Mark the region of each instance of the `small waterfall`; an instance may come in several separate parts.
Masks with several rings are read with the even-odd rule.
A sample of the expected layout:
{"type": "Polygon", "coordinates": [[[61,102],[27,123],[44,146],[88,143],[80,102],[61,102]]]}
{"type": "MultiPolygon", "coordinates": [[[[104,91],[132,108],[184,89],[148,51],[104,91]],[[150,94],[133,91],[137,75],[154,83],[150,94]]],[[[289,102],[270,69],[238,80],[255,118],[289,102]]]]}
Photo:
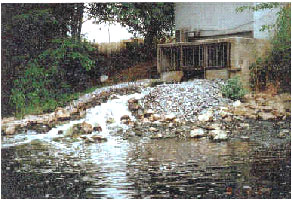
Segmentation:
{"type": "MultiPolygon", "coordinates": [[[[94,132],[91,134],[86,136],[90,137],[97,134],[108,138],[111,130],[123,129],[123,132],[129,128],[127,125],[120,123],[120,118],[124,115],[128,115],[132,121],[136,121],[134,117],[128,109],[127,103],[130,98],[134,98],[138,99],[142,98],[146,94],[140,93],[142,94],[136,93],[135,94],[127,95],[122,96],[116,95],[116,99],[109,100],[105,103],[86,110],[86,116],[79,120],[75,120],[51,129],[50,131],[44,134],[40,134],[33,130],[29,130],[25,133],[21,133],[13,136],[2,136],[2,148],[4,148],[12,146],[16,146],[29,143],[36,140],[53,145],[60,149],[64,150],[66,145],[59,142],[56,142],[52,139],[57,138],[63,138],[67,130],[73,127],[74,124],[78,124],[84,122],[91,124],[93,127],[98,125],[101,126],[102,130],[101,132],[94,132]],[[58,134],[59,131],[63,131],[63,134],[58,134]],[[106,123],[110,119],[112,123],[106,123]]],[[[75,142],[70,145],[72,147],[77,146],[84,141],[80,138],[79,141],[75,142]]],[[[111,139],[107,142],[113,142],[111,139]]]]}

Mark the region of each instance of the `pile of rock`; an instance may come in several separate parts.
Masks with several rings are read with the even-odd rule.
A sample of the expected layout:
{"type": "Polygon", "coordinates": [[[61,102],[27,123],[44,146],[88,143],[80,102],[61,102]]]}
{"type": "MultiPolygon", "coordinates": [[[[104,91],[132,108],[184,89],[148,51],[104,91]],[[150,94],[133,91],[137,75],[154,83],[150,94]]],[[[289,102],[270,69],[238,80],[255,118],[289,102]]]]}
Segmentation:
{"type": "Polygon", "coordinates": [[[172,113],[180,119],[186,121],[198,121],[198,114],[204,114],[208,109],[232,103],[232,101],[226,98],[223,98],[221,92],[221,86],[225,83],[221,80],[210,81],[203,79],[196,79],[196,80],[180,83],[182,84],[167,84],[159,85],[153,88],[145,88],[150,92],[145,97],[141,103],[145,109],[152,109],[156,113],[162,115],[167,115],[168,113],[172,113]]]}
{"type": "MultiPolygon", "coordinates": [[[[194,80],[194,81],[178,84],[169,84],[159,85],[152,88],[145,88],[150,93],[142,99],[130,99],[128,103],[130,110],[138,120],[135,124],[135,130],[141,135],[150,136],[150,138],[187,137],[196,138],[208,136],[211,140],[218,141],[227,140],[231,132],[236,130],[248,132],[249,124],[244,121],[252,119],[257,120],[285,119],[290,115],[290,111],[286,106],[290,107],[290,95],[281,95],[273,97],[261,94],[253,95],[246,95],[243,101],[233,101],[222,97],[220,88],[223,83],[222,81],[194,80]]],[[[244,140],[249,140],[248,136],[242,136],[244,140]]],[[[283,132],[283,135],[287,134],[283,132]]]]}
{"type": "Polygon", "coordinates": [[[9,118],[5,118],[1,120],[1,130],[2,134],[9,135],[14,135],[17,131],[29,129],[37,130],[40,132],[46,132],[50,130],[54,125],[63,121],[73,120],[80,119],[86,115],[86,109],[93,107],[107,101],[109,99],[115,99],[117,94],[124,95],[139,92],[141,91],[141,88],[149,86],[151,84],[149,80],[145,80],[133,83],[122,83],[117,85],[100,88],[96,89],[93,93],[82,95],[78,100],[74,100],[71,104],[63,108],[57,108],[54,112],[41,115],[27,115],[22,120],[18,120],[13,117],[9,118]]]}
{"type": "MultiPolygon", "coordinates": [[[[126,132],[126,136],[142,136],[149,137],[153,139],[170,138],[174,137],[195,138],[199,138],[207,136],[214,141],[223,141],[228,139],[227,131],[223,130],[221,125],[215,124],[212,123],[213,119],[213,112],[208,110],[205,114],[199,115],[197,123],[189,123],[185,121],[178,118],[174,113],[160,114],[155,113],[153,109],[148,109],[142,110],[142,108],[137,108],[138,110],[141,109],[142,114],[139,114],[139,120],[134,123],[134,126],[130,133],[126,132]]],[[[130,99],[128,104],[134,103],[139,104],[139,100],[130,99]]],[[[131,111],[136,112],[136,108],[131,111]]],[[[133,107],[132,105],[128,107],[133,107]]]]}
{"type": "Polygon", "coordinates": [[[228,110],[227,115],[232,116],[240,116],[248,119],[259,120],[284,120],[291,117],[291,98],[290,94],[282,94],[275,96],[270,95],[261,93],[257,94],[250,94],[246,95],[243,99],[243,103],[238,103],[235,105],[226,107],[225,109],[228,110]]]}
{"type": "MultiPolygon", "coordinates": [[[[96,134],[97,133],[103,130],[101,128],[99,125],[93,126],[90,124],[84,121],[84,122],[72,125],[74,126],[65,131],[65,134],[66,136],[74,138],[80,138],[84,140],[86,142],[92,143],[97,142],[107,141],[108,140],[104,137],[96,134]],[[95,131],[95,134],[92,134],[94,133],[95,131]]],[[[63,131],[59,131],[58,133],[63,135],[63,131]]]]}

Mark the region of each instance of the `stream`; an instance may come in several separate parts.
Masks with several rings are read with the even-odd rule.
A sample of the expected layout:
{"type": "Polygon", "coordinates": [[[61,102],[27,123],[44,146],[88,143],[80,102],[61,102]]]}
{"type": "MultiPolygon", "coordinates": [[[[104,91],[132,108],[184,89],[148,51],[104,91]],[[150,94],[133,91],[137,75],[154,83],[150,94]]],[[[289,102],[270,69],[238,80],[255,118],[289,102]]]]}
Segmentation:
{"type": "MultiPolygon", "coordinates": [[[[127,101],[131,98],[142,98],[145,93],[118,96],[94,108],[88,109],[84,118],[68,122],[52,129],[44,135],[32,130],[11,136],[2,136],[1,148],[1,191],[1,198],[140,198],[291,198],[291,147],[289,139],[279,140],[268,137],[270,128],[265,128],[254,134],[254,138],[248,141],[243,141],[235,138],[225,142],[215,143],[206,138],[196,139],[181,139],[177,138],[155,139],[133,136],[125,140],[119,132],[125,132],[129,127],[119,122],[122,115],[129,115],[132,121],[136,121],[127,107],[127,101]],[[68,137],[65,132],[74,125],[85,121],[93,125],[100,124],[102,132],[95,132],[91,135],[100,135],[107,138],[106,142],[87,143],[84,139],[68,137]],[[112,123],[106,123],[110,119],[112,123]]],[[[266,127],[273,126],[267,122],[266,127]]]]}

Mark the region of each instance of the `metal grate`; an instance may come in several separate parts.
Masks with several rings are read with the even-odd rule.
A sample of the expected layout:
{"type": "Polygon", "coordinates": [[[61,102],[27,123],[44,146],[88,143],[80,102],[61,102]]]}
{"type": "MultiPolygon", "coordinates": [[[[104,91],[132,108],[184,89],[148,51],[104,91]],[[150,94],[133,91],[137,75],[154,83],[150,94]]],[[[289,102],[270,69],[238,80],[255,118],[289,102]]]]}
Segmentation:
{"type": "Polygon", "coordinates": [[[215,69],[219,69],[229,67],[230,59],[230,43],[226,42],[222,42],[220,43],[216,43],[195,45],[187,44],[176,45],[164,47],[160,47],[159,54],[159,63],[161,66],[162,72],[167,71],[183,70],[188,71],[194,70],[215,69]]]}
{"type": "Polygon", "coordinates": [[[229,54],[229,47],[228,43],[220,43],[216,44],[211,44],[206,46],[207,50],[207,63],[206,67],[209,68],[223,68],[228,66],[229,54]]]}

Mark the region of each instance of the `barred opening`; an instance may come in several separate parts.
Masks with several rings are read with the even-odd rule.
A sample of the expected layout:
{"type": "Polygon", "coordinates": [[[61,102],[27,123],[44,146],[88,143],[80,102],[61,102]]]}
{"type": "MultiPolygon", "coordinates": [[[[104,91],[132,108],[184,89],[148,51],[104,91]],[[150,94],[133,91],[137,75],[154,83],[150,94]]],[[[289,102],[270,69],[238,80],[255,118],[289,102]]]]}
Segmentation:
{"type": "Polygon", "coordinates": [[[162,72],[171,71],[181,70],[187,73],[190,73],[196,71],[203,71],[207,69],[220,69],[224,68],[229,67],[230,59],[230,49],[231,45],[227,42],[218,42],[220,43],[200,44],[193,44],[189,43],[181,44],[173,44],[161,46],[158,50],[158,63],[162,72]]]}

